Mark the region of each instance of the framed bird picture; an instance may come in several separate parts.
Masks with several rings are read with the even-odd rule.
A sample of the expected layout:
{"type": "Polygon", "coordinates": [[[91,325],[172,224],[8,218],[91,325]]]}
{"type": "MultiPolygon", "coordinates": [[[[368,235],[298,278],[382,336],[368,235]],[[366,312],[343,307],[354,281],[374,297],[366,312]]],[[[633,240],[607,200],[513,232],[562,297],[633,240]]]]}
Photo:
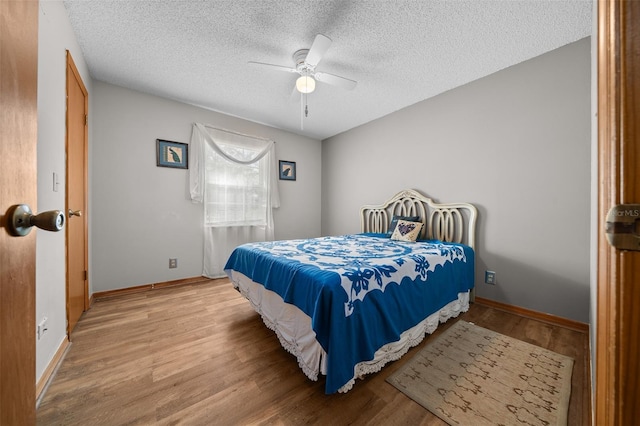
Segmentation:
{"type": "Polygon", "coordinates": [[[291,180],[296,181],[296,163],[291,161],[279,160],[279,180],[291,180]]]}
{"type": "Polygon", "coordinates": [[[157,166],[162,167],[178,168],[183,169],[188,169],[188,144],[159,139],[157,139],[156,142],[157,166]]]}

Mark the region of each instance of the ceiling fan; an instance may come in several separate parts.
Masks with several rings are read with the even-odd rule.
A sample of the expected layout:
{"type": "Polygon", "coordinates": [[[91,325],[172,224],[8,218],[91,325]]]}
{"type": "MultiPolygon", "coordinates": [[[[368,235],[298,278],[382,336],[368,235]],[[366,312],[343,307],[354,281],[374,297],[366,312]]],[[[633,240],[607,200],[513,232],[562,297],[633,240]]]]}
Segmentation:
{"type": "Polygon", "coordinates": [[[319,33],[315,38],[313,43],[310,49],[300,49],[293,54],[293,59],[296,67],[289,67],[259,62],[250,61],[249,64],[287,72],[299,74],[295,87],[297,91],[303,94],[307,94],[313,92],[317,81],[350,90],[354,89],[358,85],[356,81],[328,73],[316,71],[316,67],[332,43],[331,39],[319,33]]]}

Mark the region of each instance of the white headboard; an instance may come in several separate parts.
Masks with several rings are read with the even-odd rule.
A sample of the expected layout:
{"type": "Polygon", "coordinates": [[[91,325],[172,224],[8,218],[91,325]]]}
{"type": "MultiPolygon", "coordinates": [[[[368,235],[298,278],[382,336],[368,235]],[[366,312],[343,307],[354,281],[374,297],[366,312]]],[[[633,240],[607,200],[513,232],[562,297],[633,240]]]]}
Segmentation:
{"type": "Polygon", "coordinates": [[[390,223],[394,215],[401,216],[419,216],[423,224],[422,238],[465,244],[475,249],[475,238],[477,215],[477,209],[470,203],[456,203],[438,204],[414,190],[409,189],[400,192],[381,205],[371,205],[363,206],[361,210],[361,232],[372,232],[383,233],[387,232],[390,223]]]}

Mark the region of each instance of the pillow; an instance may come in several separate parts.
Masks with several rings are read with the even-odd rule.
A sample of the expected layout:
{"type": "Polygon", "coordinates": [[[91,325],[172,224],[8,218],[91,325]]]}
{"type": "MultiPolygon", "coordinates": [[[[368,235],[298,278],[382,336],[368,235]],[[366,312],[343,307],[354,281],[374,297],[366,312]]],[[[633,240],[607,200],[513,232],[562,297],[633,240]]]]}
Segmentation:
{"type": "Polygon", "coordinates": [[[420,222],[407,221],[403,220],[398,220],[397,225],[391,237],[392,240],[404,241],[411,242],[415,242],[420,233],[423,224],[420,222]]]}
{"type": "Polygon", "coordinates": [[[403,220],[415,222],[419,222],[421,217],[417,216],[398,216],[394,215],[391,222],[390,223],[388,230],[389,235],[393,234],[397,225],[398,220],[403,220]]]}

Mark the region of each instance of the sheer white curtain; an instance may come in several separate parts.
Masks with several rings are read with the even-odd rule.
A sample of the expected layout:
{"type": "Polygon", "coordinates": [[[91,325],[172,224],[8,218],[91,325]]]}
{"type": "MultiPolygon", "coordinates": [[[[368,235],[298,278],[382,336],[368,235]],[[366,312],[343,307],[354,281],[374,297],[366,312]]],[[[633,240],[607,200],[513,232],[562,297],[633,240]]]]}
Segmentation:
{"type": "Polygon", "coordinates": [[[275,143],[269,140],[240,134],[194,122],[190,147],[190,194],[193,202],[204,203],[204,260],[203,275],[212,278],[224,276],[224,266],[233,249],[242,243],[273,240],[274,232],[272,209],[279,207],[279,197],[277,187],[277,171],[275,163],[275,143]]]}

